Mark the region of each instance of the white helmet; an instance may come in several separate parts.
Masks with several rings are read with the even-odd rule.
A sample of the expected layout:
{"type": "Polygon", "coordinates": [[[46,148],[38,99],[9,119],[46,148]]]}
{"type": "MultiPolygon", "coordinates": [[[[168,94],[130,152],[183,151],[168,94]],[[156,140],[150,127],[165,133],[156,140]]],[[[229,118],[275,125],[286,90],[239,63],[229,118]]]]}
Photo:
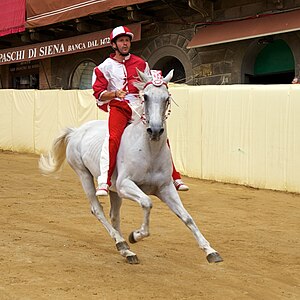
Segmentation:
{"type": "Polygon", "coordinates": [[[110,43],[115,42],[116,39],[121,36],[126,35],[124,36],[129,36],[131,40],[132,40],[134,36],[131,30],[125,26],[120,26],[113,29],[110,35],[110,43]]]}

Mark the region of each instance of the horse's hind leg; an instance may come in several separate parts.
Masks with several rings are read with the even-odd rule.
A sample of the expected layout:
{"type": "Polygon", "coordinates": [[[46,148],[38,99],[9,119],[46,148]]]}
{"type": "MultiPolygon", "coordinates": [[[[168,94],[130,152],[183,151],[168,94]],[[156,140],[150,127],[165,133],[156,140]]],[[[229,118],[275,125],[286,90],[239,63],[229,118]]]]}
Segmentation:
{"type": "Polygon", "coordinates": [[[166,203],[171,210],[179,217],[192,232],[200,248],[205,251],[207,260],[211,263],[213,262],[217,263],[223,261],[222,257],[218,253],[218,252],[211,247],[209,242],[207,241],[198,228],[196,224],[188,212],[187,212],[182,203],[179,196],[172,183],[170,185],[163,188],[157,195],[162,201],[166,203]]]}
{"type": "Polygon", "coordinates": [[[123,257],[126,257],[127,262],[132,263],[130,264],[135,264],[139,263],[138,259],[135,253],[130,250],[129,246],[118,230],[110,224],[105,216],[102,206],[95,195],[95,188],[93,178],[89,171],[87,169],[81,170],[75,169],[75,170],[79,177],[82,184],[84,190],[90,202],[91,211],[94,216],[101,222],[112,238],[115,240],[117,249],[123,257]]]}

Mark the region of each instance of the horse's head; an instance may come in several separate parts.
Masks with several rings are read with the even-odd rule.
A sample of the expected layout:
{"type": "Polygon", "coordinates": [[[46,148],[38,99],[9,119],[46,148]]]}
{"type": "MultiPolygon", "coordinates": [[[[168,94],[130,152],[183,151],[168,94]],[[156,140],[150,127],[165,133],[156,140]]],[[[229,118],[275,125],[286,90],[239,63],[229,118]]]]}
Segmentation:
{"type": "Polygon", "coordinates": [[[159,140],[164,131],[167,110],[170,103],[170,96],[167,85],[172,78],[173,74],[173,69],[168,73],[166,77],[154,77],[137,70],[141,82],[137,85],[139,89],[142,93],[144,98],[144,109],[145,119],[147,127],[147,132],[149,135],[151,140],[159,140]]]}

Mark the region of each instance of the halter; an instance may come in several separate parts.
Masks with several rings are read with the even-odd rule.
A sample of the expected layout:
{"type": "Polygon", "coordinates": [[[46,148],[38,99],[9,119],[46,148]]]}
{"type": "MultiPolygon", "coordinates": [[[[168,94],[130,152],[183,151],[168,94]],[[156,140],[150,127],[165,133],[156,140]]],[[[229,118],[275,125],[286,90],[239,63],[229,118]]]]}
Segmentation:
{"type": "MultiPolygon", "coordinates": [[[[152,80],[146,83],[143,88],[144,89],[140,90],[138,95],[142,105],[144,104],[144,93],[143,91],[147,86],[152,85],[159,87],[163,85],[165,85],[168,90],[168,85],[164,80],[163,82],[162,72],[158,70],[151,70],[152,80]]],[[[169,92],[169,97],[166,102],[166,113],[164,117],[164,121],[166,121],[169,116],[171,112],[171,103],[170,98],[176,104],[174,100],[172,98],[170,93],[169,92]]],[[[144,125],[148,125],[147,124],[145,116],[145,112],[141,115],[135,110],[133,106],[130,105],[130,102],[129,104],[132,110],[137,114],[144,125]]]]}
{"type": "MultiPolygon", "coordinates": [[[[164,117],[164,120],[165,122],[171,113],[171,103],[170,98],[176,104],[172,97],[171,98],[171,94],[169,94],[169,99],[167,99],[166,104],[167,106],[166,113],[164,117]]],[[[131,108],[140,118],[140,119],[144,125],[148,125],[147,124],[145,116],[145,114],[144,112],[141,116],[132,106],[131,108]]],[[[142,92],[140,92],[139,97],[141,99],[141,103],[143,106],[144,102],[144,93],[142,92]]]]}
{"type": "Polygon", "coordinates": [[[157,70],[151,70],[152,81],[146,83],[143,89],[144,89],[149,85],[151,84],[157,87],[164,85],[168,88],[168,87],[167,83],[163,81],[162,72],[163,71],[157,70]]]}
{"type": "MultiPolygon", "coordinates": [[[[165,115],[164,120],[165,122],[169,116],[171,112],[171,101],[172,101],[178,106],[174,100],[171,96],[171,94],[169,94],[169,99],[167,101],[167,107],[168,109],[165,115]]],[[[141,122],[145,125],[147,125],[145,115],[145,113],[141,114],[139,114],[133,106],[132,106],[129,101],[128,105],[130,106],[130,107],[136,114],[140,118],[141,122]]],[[[144,94],[142,91],[138,94],[137,94],[140,100],[142,105],[144,104],[144,94]]]]}
{"type": "Polygon", "coordinates": [[[168,89],[168,86],[166,82],[165,82],[161,79],[155,79],[151,81],[146,83],[147,84],[145,84],[143,89],[144,89],[149,85],[151,84],[157,87],[159,87],[163,85],[165,85],[168,89]]]}
{"type": "MultiPolygon", "coordinates": [[[[144,85],[143,90],[148,86],[151,85],[155,85],[153,86],[159,87],[163,85],[165,85],[168,90],[168,86],[166,82],[164,81],[163,80],[161,73],[161,71],[151,70],[151,74],[153,78],[153,80],[148,82],[144,85]]],[[[166,121],[169,116],[171,112],[171,103],[170,101],[171,95],[168,91],[169,96],[167,100],[166,101],[166,113],[164,117],[164,121],[166,121]]],[[[147,124],[145,116],[145,113],[143,113],[143,114],[141,117],[142,121],[145,125],[147,124]]],[[[142,104],[144,101],[143,93],[140,93],[140,97],[142,97],[142,104]]]]}

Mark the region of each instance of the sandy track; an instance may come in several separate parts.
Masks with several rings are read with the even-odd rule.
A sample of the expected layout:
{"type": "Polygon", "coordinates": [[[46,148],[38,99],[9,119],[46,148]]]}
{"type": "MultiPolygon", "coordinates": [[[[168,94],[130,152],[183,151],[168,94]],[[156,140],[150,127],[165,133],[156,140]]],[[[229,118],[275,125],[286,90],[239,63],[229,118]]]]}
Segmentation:
{"type": "MultiPolygon", "coordinates": [[[[103,227],[90,213],[89,205],[76,175],[67,165],[58,179],[40,176],[37,165],[38,156],[0,152],[1,203],[0,226],[0,299],[170,299],[203,299],[207,300],[246,299],[300,299],[300,228],[299,195],[248,188],[241,186],[184,178],[192,190],[181,194],[181,199],[205,236],[224,258],[224,262],[219,264],[208,264],[204,254],[198,247],[191,233],[173,213],[155,197],[151,218],[151,237],[130,247],[140,258],[140,265],[129,265],[118,253],[113,242],[103,227]]],[[[141,209],[135,203],[125,200],[122,207],[122,226],[124,237],[140,226],[142,215],[141,209]]],[[[103,205],[108,215],[109,201],[103,200],[103,205]]]]}

